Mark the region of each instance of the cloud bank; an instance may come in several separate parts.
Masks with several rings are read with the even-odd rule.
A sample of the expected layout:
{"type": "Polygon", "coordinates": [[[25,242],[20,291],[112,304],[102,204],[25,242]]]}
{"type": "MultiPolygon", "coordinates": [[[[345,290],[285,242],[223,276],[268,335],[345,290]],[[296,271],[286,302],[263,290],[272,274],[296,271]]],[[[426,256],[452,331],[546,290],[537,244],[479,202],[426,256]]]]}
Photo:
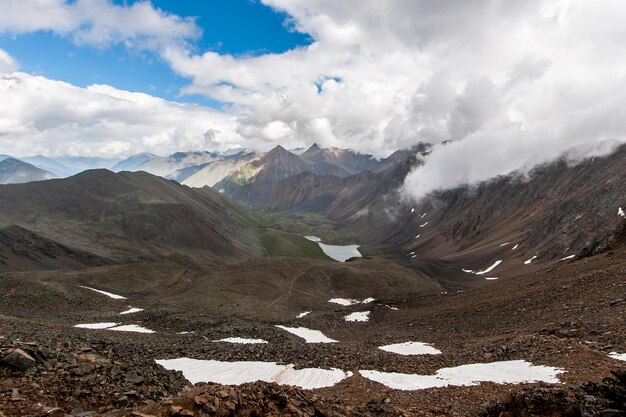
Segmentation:
{"type": "Polygon", "coordinates": [[[419,141],[436,143],[453,140],[448,146],[438,147],[426,163],[407,178],[404,191],[419,199],[433,190],[479,181],[516,170],[523,170],[558,157],[573,146],[585,150],[586,155],[603,153],[626,138],[626,123],[620,115],[625,99],[626,58],[621,52],[626,36],[622,16],[626,15],[626,3],[616,0],[603,2],[544,0],[517,2],[491,0],[442,2],[437,0],[331,1],[262,0],[265,4],[289,15],[293,29],[310,34],[315,43],[286,53],[237,58],[209,51],[197,56],[181,50],[167,50],[164,55],[176,71],[193,80],[187,91],[201,93],[232,103],[232,109],[245,115],[239,119],[238,131],[244,138],[274,142],[312,138],[325,145],[350,147],[380,155],[419,141]]]}
{"type": "MultiPolygon", "coordinates": [[[[193,42],[201,31],[192,18],[178,17],[155,8],[148,2],[137,2],[129,6],[117,6],[109,1],[9,0],[0,19],[0,31],[16,34],[49,29],[80,44],[101,45],[118,42],[155,51],[176,72],[191,81],[182,93],[202,94],[227,104],[223,113],[178,105],[101,86],[72,92],[69,105],[61,95],[44,100],[51,110],[42,110],[37,105],[21,105],[21,114],[8,110],[0,125],[2,137],[29,138],[12,132],[26,131],[46,146],[71,137],[76,150],[118,152],[144,151],[161,139],[169,149],[227,143],[266,149],[273,145],[298,146],[316,141],[325,146],[347,147],[381,156],[419,141],[438,143],[452,141],[446,146],[437,146],[422,166],[408,176],[403,190],[418,199],[435,190],[483,180],[548,161],[575,147],[584,155],[600,154],[626,139],[626,123],[621,116],[625,101],[626,56],[622,52],[626,39],[626,3],[621,0],[528,0],[520,3],[506,0],[386,0],[261,0],[263,4],[287,15],[289,28],[311,35],[312,44],[278,54],[231,56],[211,51],[195,52],[193,42]],[[132,97],[124,112],[116,112],[110,103],[125,100],[119,96],[132,97]],[[77,104],[83,99],[91,100],[84,115],[77,104]],[[170,108],[177,109],[175,120],[165,117],[170,108]],[[52,111],[56,99],[61,114],[52,111]],[[102,119],[109,121],[106,129],[101,128],[102,119]]],[[[22,87],[35,83],[59,85],[21,74],[22,87]]],[[[15,81],[5,77],[4,85],[15,85],[15,81]]]]}
{"type": "Polygon", "coordinates": [[[201,33],[193,18],[181,17],[163,11],[153,6],[150,1],[138,1],[128,5],[117,5],[108,0],[76,0],[71,2],[64,0],[3,0],[0,15],[0,32],[16,35],[39,31],[49,31],[62,36],[66,36],[76,43],[82,45],[107,46],[113,43],[122,43],[129,47],[144,49],[161,49],[167,46],[183,46],[190,40],[198,38],[201,33]]]}
{"type": "Polygon", "coordinates": [[[159,154],[167,154],[182,150],[224,149],[239,144],[241,139],[235,130],[236,121],[234,116],[222,113],[197,105],[175,103],[141,93],[132,93],[104,85],[94,85],[83,88],[37,76],[18,72],[0,75],[0,152],[16,156],[40,154],[48,156],[101,156],[112,157],[144,151],[159,154]]]}

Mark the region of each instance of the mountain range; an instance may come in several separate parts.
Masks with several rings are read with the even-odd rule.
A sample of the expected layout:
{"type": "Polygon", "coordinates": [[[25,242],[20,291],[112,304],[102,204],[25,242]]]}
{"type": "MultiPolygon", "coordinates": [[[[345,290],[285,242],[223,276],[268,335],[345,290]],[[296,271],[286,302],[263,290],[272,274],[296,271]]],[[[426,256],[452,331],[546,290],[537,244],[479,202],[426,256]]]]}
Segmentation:
{"type": "MultiPolygon", "coordinates": [[[[561,159],[534,169],[527,176],[514,173],[477,184],[436,191],[417,203],[399,191],[407,175],[429,159],[433,147],[425,143],[380,159],[352,151],[314,146],[297,153],[278,147],[264,154],[251,151],[178,153],[167,157],[139,155],[108,169],[87,170],[66,178],[30,177],[34,182],[0,185],[0,332],[5,338],[0,348],[0,380],[11,381],[11,395],[0,396],[0,408],[8,415],[53,415],[47,407],[53,395],[58,414],[83,415],[82,410],[99,410],[112,415],[180,415],[205,414],[206,404],[220,404],[224,415],[232,415],[244,394],[255,407],[276,397],[277,406],[267,410],[279,416],[288,410],[281,389],[293,396],[289,403],[317,407],[332,394],[346,404],[356,404],[368,415],[414,415],[425,404],[437,415],[479,415],[482,404],[514,394],[518,365],[555,372],[556,377],[538,384],[525,380],[524,392],[535,388],[543,400],[552,390],[562,399],[562,387],[596,387],[588,380],[602,380],[616,365],[616,352],[624,352],[626,303],[622,294],[626,249],[626,145],[605,156],[576,162],[561,159]],[[288,364],[286,370],[302,373],[307,384],[313,372],[340,372],[346,379],[309,397],[305,391],[247,379],[218,379],[214,370],[200,373],[209,383],[230,384],[254,381],[242,386],[208,385],[218,396],[209,400],[205,385],[190,386],[189,374],[166,371],[162,358],[191,358],[225,367],[288,364]],[[440,386],[439,374],[464,369],[495,369],[500,365],[509,370],[486,381],[511,383],[474,383],[460,387],[440,386]],[[437,383],[427,390],[411,385],[409,390],[365,377],[374,374],[437,383]],[[28,373],[4,366],[17,355],[30,366],[28,373]],[[429,348],[429,354],[405,355],[387,348],[429,348]],[[336,261],[332,251],[348,249],[350,258],[336,261]],[[329,344],[308,343],[311,333],[329,344]]],[[[31,164],[6,157],[0,164],[30,174],[45,172],[31,164]]],[[[355,415],[355,408],[342,408],[342,415],[355,415]]],[[[585,394],[584,403],[598,401],[585,394]]]]}

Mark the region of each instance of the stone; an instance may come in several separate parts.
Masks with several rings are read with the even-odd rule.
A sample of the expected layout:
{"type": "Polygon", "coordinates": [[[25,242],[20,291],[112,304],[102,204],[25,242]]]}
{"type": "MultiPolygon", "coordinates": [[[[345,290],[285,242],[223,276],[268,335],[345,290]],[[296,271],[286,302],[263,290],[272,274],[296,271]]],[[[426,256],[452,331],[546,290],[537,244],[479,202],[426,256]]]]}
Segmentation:
{"type": "Polygon", "coordinates": [[[65,412],[63,409],[56,407],[57,408],[53,408],[47,411],[46,416],[49,417],[63,417],[65,416],[65,412]]]}
{"type": "Polygon", "coordinates": [[[10,366],[19,370],[25,371],[27,370],[36,364],[36,362],[34,358],[20,348],[15,349],[1,360],[0,359],[0,363],[5,365],[10,366]]]}

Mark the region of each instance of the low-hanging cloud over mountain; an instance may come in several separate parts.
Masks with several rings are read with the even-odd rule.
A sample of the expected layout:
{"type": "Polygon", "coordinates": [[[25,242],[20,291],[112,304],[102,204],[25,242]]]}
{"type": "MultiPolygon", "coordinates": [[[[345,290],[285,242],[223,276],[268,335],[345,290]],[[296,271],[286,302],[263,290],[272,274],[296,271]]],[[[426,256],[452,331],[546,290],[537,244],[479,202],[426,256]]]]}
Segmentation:
{"type": "Polygon", "coordinates": [[[18,156],[40,154],[51,156],[69,155],[80,156],[104,156],[111,157],[143,151],[158,153],[171,153],[184,149],[206,149],[225,148],[238,144],[241,138],[235,131],[235,117],[201,106],[171,102],[142,93],[132,93],[104,85],[93,85],[86,88],[80,88],[63,82],[50,80],[44,77],[17,72],[9,74],[0,74],[0,139],[0,152],[18,156]]]}
{"type": "MultiPolygon", "coordinates": [[[[437,146],[424,165],[410,175],[404,189],[418,199],[436,189],[471,183],[552,160],[575,146],[584,155],[600,154],[626,139],[626,124],[620,116],[625,99],[626,58],[622,52],[626,37],[626,3],[620,0],[593,2],[582,0],[530,0],[518,3],[505,0],[450,1],[430,0],[307,0],[260,0],[266,5],[288,15],[288,28],[311,35],[312,44],[280,53],[233,56],[211,51],[197,52],[192,45],[200,30],[194,20],[160,11],[146,1],[122,7],[104,0],[68,2],[60,0],[45,0],[51,8],[45,15],[22,10],[28,18],[18,25],[11,19],[0,18],[0,31],[20,33],[37,30],[53,30],[79,43],[102,44],[118,42],[153,50],[179,74],[191,81],[182,93],[202,94],[228,104],[222,112],[190,107],[178,111],[179,119],[157,124],[144,112],[153,110],[159,120],[164,108],[180,106],[151,98],[126,105],[131,118],[120,112],[107,113],[109,98],[95,87],[80,90],[93,102],[90,115],[70,111],[73,123],[52,112],[34,112],[26,105],[8,121],[14,132],[25,129],[50,147],[54,136],[62,134],[69,127],[78,153],[82,140],[92,153],[107,143],[118,143],[109,152],[151,151],[143,137],[164,137],[171,147],[203,146],[203,139],[218,147],[229,144],[266,148],[276,144],[295,146],[316,141],[322,145],[354,148],[380,156],[420,141],[435,143],[452,140],[447,146],[437,146]],[[121,119],[120,129],[93,136],[93,121],[102,117],[110,122],[121,119]],[[116,14],[135,13],[136,29],[130,30],[116,14]],[[200,113],[219,126],[191,121],[200,113]]],[[[19,138],[0,126],[2,137],[19,138]]],[[[22,3],[10,1],[11,9],[22,3]]]]}
{"type": "Polygon", "coordinates": [[[165,53],[173,68],[194,81],[188,89],[231,102],[248,115],[240,120],[239,132],[245,137],[262,137],[273,142],[295,137],[313,138],[326,145],[351,146],[380,155],[419,140],[435,143],[452,140],[450,145],[436,149],[423,166],[409,176],[404,189],[418,199],[436,189],[471,183],[552,160],[574,146],[588,155],[602,153],[626,139],[626,123],[620,115],[626,94],[622,86],[626,72],[626,59],[620,51],[626,39],[622,16],[626,15],[626,3],[614,0],[599,3],[580,0],[536,0],[517,2],[493,0],[465,1],[409,0],[338,2],[327,0],[301,1],[289,0],[263,0],[268,5],[289,14],[293,29],[311,34],[315,42],[309,46],[279,54],[237,58],[209,52],[197,56],[170,50],[165,53]]]}

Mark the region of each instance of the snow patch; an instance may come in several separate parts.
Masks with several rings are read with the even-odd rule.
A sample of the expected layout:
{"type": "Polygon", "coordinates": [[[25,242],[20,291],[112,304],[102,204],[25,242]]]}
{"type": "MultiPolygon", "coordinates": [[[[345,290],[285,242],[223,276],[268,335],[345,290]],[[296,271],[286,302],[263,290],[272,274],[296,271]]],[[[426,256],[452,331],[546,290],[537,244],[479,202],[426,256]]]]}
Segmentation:
{"type": "Polygon", "coordinates": [[[365,311],[363,312],[355,312],[345,316],[344,319],[349,322],[365,322],[369,321],[369,317],[370,311],[365,311]]]}
{"type": "Polygon", "coordinates": [[[375,301],[375,299],[371,297],[369,297],[362,300],[351,299],[341,298],[333,298],[328,301],[330,303],[338,304],[344,306],[350,306],[360,304],[368,304],[374,301],[375,301]]]}
{"type": "Polygon", "coordinates": [[[274,362],[258,362],[250,361],[232,362],[209,360],[199,360],[187,358],[179,358],[167,360],[156,360],[155,362],[169,370],[181,371],[187,380],[193,384],[204,382],[216,383],[226,385],[237,385],[257,381],[273,382],[283,385],[291,385],[306,389],[314,389],[333,386],[344,379],[352,376],[352,372],[345,372],[337,368],[325,369],[316,368],[294,369],[294,365],[280,365],[274,362]]]}
{"type": "Polygon", "coordinates": [[[141,326],[132,324],[133,325],[124,325],[116,327],[109,328],[106,330],[117,331],[131,332],[140,333],[155,333],[155,331],[142,327],[141,326]]]}
{"type": "Polygon", "coordinates": [[[103,323],[96,323],[82,324],[78,324],[74,326],[75,328],[92,329],[107,329],[118,325],[118,323],[110,322],[105,322],[103,323]]]}
{"type": "Polygon", "coordinates": [[[312,312],[310,311],[305,311],[301,313],[296,316],[296,318],[302,318],[306,316],[312,312]]]}
{"type": "Polygon", "coordinates": [[[419,227],[422,228],[426,226],[429,222],[428,221],[426,222],[425,223],[420,225],[419,227]]]}
{"type": "Polygon", "coordinates": [[[421,217],[422,218],[423,218],[428,214],[426,212],[422,214],[421,217]]]}
{"type": "Polygon", "coordinates": [[[312,330],[307,328],[301,327],[290,327],[279,325],[275,326],[279,328],[297,336],[305,340],[306,343],[334,343],[338,341],[333,339],[327,337],[321,332],[317,330],[312,330]]]}
{"type": "Polygon", "coordinates": [[[498,280],[498,277],[485,277],[485,280],[498,280]]]}
{"type": "Polygon", "coordinates": [[[537,255],[536,255],[531,258],[525,261],[524,260],[524,264],[528,265],[529,264],[535,259],[537,258],[537,255]]]}
{"type": "Polygon", "coordinates": [[[510,244],[510,242],[506,242],[501,244],[498,246],[502,247],[506,246],[510,244]]]}
{"type": "Polygon", "coordinates": [[[495,263],[486,269],[481,271],[475,272],[475,274],[480,275],[482,275],[492,271],[494,269],[503,261],[501,260],[497,260],[495,263]]]}
{"type": "Polygon", "coordinates": [[[452,386],[471,386],[478,385],[482,382],[489,382],[501,384],[514,384],[539,382],[554,383],[559,383],[558,374],[563,373],[563,369],[545,366],[536,366],[522,360],[515,360],[487,363],[471,364],[448,368],[443,368],[437,371],[435,375],[428,375],[393,373],[389,373],[372,370],[365,370],[359,371],[362,376],[373,381],[378,382],[392,389],[407,390],[416,390],[452,386]]]}
{"type": "Polygon", "coordinates": [[[120,315],[123,315],[135,313],[143,311],[143,309],[131,307],[129,306],[130,308],[127,310],[120,313],[120,315]]]}
{"type": "Polygon", "coordinates": [[[415,236],[415,239],[417,239],[422,235],[420,234],[419,234],[415,236]]]}
{"type": "Polygon", "coordinates": [[[612,352],[608,354],[611,358],[616,359],[622,361],[626,361],[626,353],[624,353],[620,354],[616,352],[612,352]]]}
{"type": "Polygon", "coordinates": [[[349,306],[361,303],[359,301],[354,299],[337,298],[333,298],[328,301],[328,302],[338,304],[344,306],[349,306]]]}
{"type": "Polygon", "coordinates": [[[514,245],[515,246],[511,249],[513,250],[516,250],[519,246],[519,244],[518,244],[514,245]]]}
{"type": "Polygon", "coordinates": [[[315,236],[303,236],[307,239],[314,242],[321,242],[321,239],[319,237],[315,236]]]}
{"type": "Polygon", "coordinates": [[[619,206],[618,211],[618,216],[625,217],[626,217],[626,215],[621,206],[620,208],[619,206]]]}
{"type": "Polygon", "coordinates": [[[428,344],[420,342],[406,342],[400,343],[387,345],[378,347],[381,350],[402,355],[434,355],[441,354],[442,352],[428,344]]]}
{"type": "Polygon", "coordinates": [[[397,311],[399,310],[398,308],[393,306],[386,305],[384,306],[391,310],[397,311]]]}
{"type": "Polygon", "coordinates": [[[563,258],[560,259],[561,261],[570,259],[575,258],[576,255],[571,255],[567,256],[563,258]]]}
{"type": "Polygon", "coordinates": [[[411,213],[414,213],[415,209],[416,208],[412,208],[411,211],[411,213]]]}
{"type": "Polygon", "coordinates": [[[228,337],[230,338],[225,338],[213,341],[214,342],[223,342],[237,344],[267,344],[268,342],[262,339],[252,339],[236,337],[228,337]]]}
{"type": "Polygon", "coordinates": [[[95,289],[90,287],[79,285],[79,287],[91,290],[107,296],[113,299],[126,299],[126,297],[125,297],[108,292],[100,290],[95,289]]]}

